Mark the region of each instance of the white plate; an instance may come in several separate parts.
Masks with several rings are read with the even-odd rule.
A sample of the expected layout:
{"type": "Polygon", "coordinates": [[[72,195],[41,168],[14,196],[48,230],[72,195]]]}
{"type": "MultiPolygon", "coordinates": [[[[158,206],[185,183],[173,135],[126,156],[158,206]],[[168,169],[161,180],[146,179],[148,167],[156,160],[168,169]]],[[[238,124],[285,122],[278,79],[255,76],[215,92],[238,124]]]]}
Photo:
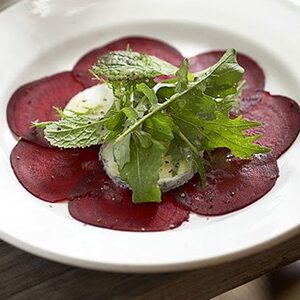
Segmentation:
{"type": "Polygon", "coordinates": [[[262,199],[247,208],[225,216],[211,218],[192,216],[189,222],[174,230],[154,233],[138,233],[114,231],[84,225],[70,217],[65,203],[50,205],[35,198],[21,186],[14,175],[9,163],[10,151],[16,143],[7,126],[5,112],[8,99],[14,90],[23,83],[66,69],[71,69],[76,60],[87,51],[118,37],[136,34],[160,38],[176,46],[187,56],[206,50],[233,47],[255,58],[266,72],[267,89],[296,99],[300,97],[300,56],[300,8],[296,1],[280,0],[253,0],[249,1],[227,0],[184,0],[122,0],[93,1],[69,0],[36,0],[23,2],[0,14],[0,84],[1,117],[0,122],[0,236],[6,241],[29,252],[57,261],[94,269],[129,272],[157,272],[181,270],[205,266],[231,260],[266,248],[300,232],[300,203],[299,199],[300,169],[300,138],[279,160],[280,176],[274,188],[262,199]]]}

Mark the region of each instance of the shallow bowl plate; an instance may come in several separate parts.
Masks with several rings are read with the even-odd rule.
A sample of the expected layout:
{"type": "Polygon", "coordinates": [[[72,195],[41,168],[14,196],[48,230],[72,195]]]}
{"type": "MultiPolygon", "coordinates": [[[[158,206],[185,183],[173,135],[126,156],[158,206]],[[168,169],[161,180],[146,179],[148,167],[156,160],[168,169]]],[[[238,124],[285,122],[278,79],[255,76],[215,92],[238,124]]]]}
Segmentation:
{"type": "Polygon", "coordinates": [[[275,187],[264,197],[252,205],[234,213],[223,216],[210,218],[192,215],[189,222],[174,230],[152,233],[136,233],[115,231],[88,226],[76,221],[69,216],[66,203],[52,204],[40,201],[27,192],[19,183],[14,175],[9,162],[10,151],[16,143],[6,123],[6,107],[9,97],[19,85],[38,78],[71,68],[80,56],[89,50],[119,37],[130,35],[142,35],[162,39],[176,46],[187,57],[206,50],[233,47],[255,58],[266,72],[268,90],[275,94],[282,94],[300,100],[300,34],[300,8],[298,0],[255,0],[247,1],[229,0],[184,0],[106,0],[89,1],[73,0],[25,0],[0,14],[0,84],[0,238],[27,251],[49,259],[78,266],[102,270],[129,272],[152,272],[175,271],[206,266],[232,260],[267,248],[292,236],[300,233],[300,204],[299,197],[300,175],[300,138],[279,160],[280,176],[275,187]]]}

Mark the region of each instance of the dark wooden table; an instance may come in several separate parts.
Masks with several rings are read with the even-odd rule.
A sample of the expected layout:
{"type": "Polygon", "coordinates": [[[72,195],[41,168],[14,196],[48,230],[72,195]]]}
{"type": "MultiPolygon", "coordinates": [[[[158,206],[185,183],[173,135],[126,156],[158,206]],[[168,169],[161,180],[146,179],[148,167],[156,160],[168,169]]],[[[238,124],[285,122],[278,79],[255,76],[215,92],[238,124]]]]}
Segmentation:
{"type": "Polygon", "coordinates": [[[166,274],[151,274],[147,275],[100,272],[81,269],[68,266],[48,261],[26,253],[0,241],[0,299],[21,300],[43,299],[94,300],[193,300],[209,299],[224,292],[287,264],[300,258],[300,235],[299,235],[267,250],[248,257],[224,264],[192,271],[166,274]]]}
{"type": "MultiPolygon", "coordinates": [[[[154,274],[150,275],[124,274],[91,271],[72,267],[42,259],[22,251],[0,240],[0,300],[10,299],[11,300],[54,299],[115,300],[176,300],[209,299],[264,274],[300,258],[300,235],[296,235],[292,238],[271,248],[242,259],[211,267],[193,271],[168,274],[154,274]]],[[[18,0],[0,0],[0,11],[13,3],[18,0]]]]}

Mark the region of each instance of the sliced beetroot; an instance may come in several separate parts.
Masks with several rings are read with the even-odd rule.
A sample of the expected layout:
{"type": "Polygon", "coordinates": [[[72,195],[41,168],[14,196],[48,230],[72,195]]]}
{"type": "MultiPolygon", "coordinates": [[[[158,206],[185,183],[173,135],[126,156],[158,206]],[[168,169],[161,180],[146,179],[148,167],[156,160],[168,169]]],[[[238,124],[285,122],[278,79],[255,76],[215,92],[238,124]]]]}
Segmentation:
{"type": "Polygon", "coordinates": [[[286,97],[277,95],[272,95],[267,92],[261,92],[249,98],[244,98],[241,102],[240,111],[246,119],[255,120],[261,122],[261,126],[249,130],[249,134],[260,134],[262,135],[257,142],[260,144],[271,148],[275,157],[277,158],[289,148],[299,133],[300,127],[300,107],[295,101],[286,97]]]}
{"type": "Polygon", "coordinates": [[[97,81],[93,80],[91,75],[89,71],[88,71],[91,66],[97,62],[97,58],[110,51],[126,50],[128,44],[132,50],[155,56],[164,60],[176,66],[180,66],[183,60],[182,54],[176,49],[170,45],[162,41],[155,39],[146,38],[144,37],[133,36],[116,40],[99,48],[97,48],[89,52],[80,59],[76,64],[73,70],[75,76],[78,81],[82,83],[85,87],[89,87],[97,84],[97,81]]]}
{"type": "Polygon", "coordinates": [[[86,178],[78,184],[74,191],[75,195],[81,192],[81,187],[88,182],[92,192],[82,197],[75,197],[73,201],[69,201],[69,213],[76,219],[85,223],[100,227],[118,230],[135,231],[161,231],[171,229],[176,227],[189,219],[189,210],[172,198],[167,196],[163,197],[162,203],[133,204],[131,199],[132,193],[130,190],[122,188],[118,186],[110,180],[103,169],[99,170],[99,174],[95,177],[86,178]]]}
{"type": "Polygon", "coordinates": [[[71,215],[75,218],[84,222],[102,227],[122,230],[139,231],[154,231],[165,230],[179,226],[182,222],[187,220],[189,215],[189,211],[171,198],[165,197],[163,204],[146,204],[136,205],[131,202],[131,191],[118,187],[109,179],[98,158],[99,147],[94,147],[86,149],[79,149],[63,150],[51,148],[46,148],[24,140],[20,140],[11,153],[11,164],[16,175],[21,184],[31,193],[41,199],[50,202],[54,202],[74,199],[69,205],[71,215]]]}
{"type": "MultiPolygon", "coordinates": [[[[99,147],[83,149],[78,149],[62,150],[55,148],[45,148],[30,142],[24,140],[20,140],[11,153],[11,165],[20,183],[31,193],[41,199],[50,202],[65,200],[70,198],[70,192],[79,179],[84,178],[88,175],[90,176],[97,175],[101,164],[98,159],[98,155],[99,147]]],[[[81,187],[81,194],[90,192],[88,185],[81,187]]]]}
{"type": "MultiPolygon", "coordinates": [[[[237,59],[239,63],[245,70],[244,79],[246,80],[246,84],[245,88],[243,92],[244,95],[249,95],[257,90],[263,90],[265,85],[265,76],[263,71],[259,65],[252,59],[244,54],[238,53],[237,55],[237,59]]],[[[218,51],[214,51],[202,53],[193,57],[189,58],[190,66],[190,72],[197,72],[205,69],[209,67],[218,62],[218,61],[222,56],[225,52],[220,50],[218,51]]]]}
{"type": "Polygon", "coordinates": [[[7,111],[7,119],[10,128],[14,134],[25,139],[46,146],[50,145],[44,138],[42,132],[31,127],[31,122],[38,120],[41,121],[57,120],[59,118],[53,108],[54,106],[63,108],[74,95],[83,89],[82,85],[76,81],[71,72],[64,72],[32,82],[31,82],[20,87],[12,96],[8,104],[7,111]]]}
{"type": "Polygon", "coordinates": [[[258,155],[252,160],[241,160],[234,158],[223,159],[227,156],[222,156],[222,159],[216,159],[212,165],[212,169],[207,176],[207,184],[203,189],[200,185],[198,176],[196,176],[185,185],[169,193],[170,195],[174,197],[181,203],[194,212],[203,215],[222,215],[242,208],[256,201],[268,192],[274,185],[278,176],[278,169],[276,161],[272,154],[266,154],[262,155],[258,155]]]}

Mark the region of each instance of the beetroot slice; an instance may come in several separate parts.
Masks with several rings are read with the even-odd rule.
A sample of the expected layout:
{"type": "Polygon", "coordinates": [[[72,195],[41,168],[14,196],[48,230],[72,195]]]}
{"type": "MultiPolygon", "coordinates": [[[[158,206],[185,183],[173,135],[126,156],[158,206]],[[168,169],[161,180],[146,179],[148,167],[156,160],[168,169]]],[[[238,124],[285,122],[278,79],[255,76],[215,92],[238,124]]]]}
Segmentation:
{"type": "Polygon", "coordinates": [[[272,95],[267,92],[261,92],[249,98],[244,98],[241,102],[240,111],[246,119],[259,121],[263,125],[249,130],[249,134],[260,134],[262,135],[257,142],[262,145],[272,148],[274,156],[277,158],[289,148],[298,135],[300,128],[300,107],[295,101],[286,97],[277,95],[272,95]]]}
{"type": "Polygon", "coordinates": [[[151,39],[143,37],[133,36],[116,40],[102,47],[93,50],[89,52],[80,59],[76,64],[73,70],[73,72],[77,80],[82,83],[86,87],[90,87],[98,83],[97,81],[93,80],[91,75],[89,71],[88,71],[91,66],[97,62],[97,58],[110,51],[125,50],[129,44],[131,50],[155,56],[164,60],[176,66],[180,66],[184,58],[180,52],[176,49],[170,45],[166,43],[156,39],[151,39]]]}
{"type": "MultiPolygon", "coordinates": [[[[85,149],[74,149],[62,150],[55,148],[45,148],[30,142],[24,140],[20,140],[11,153],[11,165],[20,183],[31,193],[41,199],[50,202],[55,202],[68,199],[70,198],[70,192],[79,179],[88,176],[96,176],[101,164],[98,159],[99,146],[85,149]]],[[[91,191],[88,185],[80,187],[83,194],[91,191]]]]}
{"type": "Polygon", "coordinates": [[[9,126],[13,133],[20,137],[44,146],[48,146],[49,144],[44,138],[42,131],[30,127],[32,122],[37,120],[42,121],[57,120],[58,118],[56,113],[53,108],[54,106],[63,108],[74,95],[83,89],[82,85],[76,81],[71,72],[64,72],[32,82],[31,82],[20,87],[12,96],[8,104],[7,111],[7,118],[9,126]]]}
{"type": "MultiPolygon", "coordinates": [[[[263,90],[265,85],[265,76],[263,71],[260,67],[254,60],[247,56],[243,54],[237,53],[237,59],[239,63],[245,70],[244,77],[243,77],[246,81],[246,85],[242,95],[248,95],[257,90],[263,90]]],[[[205,69],[209,67],[218,62],[218,61],[222,56],[225,52],[220,50],[218,51],[214,51],[202,53],[190,58],[189,57],[190,69],[191,72],[197,72],[205,69]]]]}
{"type": "Polygon", "coordinates": [[[165,230],[179,226],[184,221],[188,220],[189,211],[180,204],[166,196],[162,204],[150,204],[134,205],[131,201],[131,192],[115,185],[108,177],[103,169],[102,165],[98,158],[99,147],[93,147],[86,149],[81,149],[63,150],[51,148],[45,148],[30,142],[24,140],[20,140],[11,153],[11,164],[16,175],[21,184],[31,193],[41,199],[50,202],[75,199],[69,203],[71,216],[86,223],[102,227],[122,230],[139,231],[154,231],[165,230]]]}
{"type": "Polygon", "coordinates": [[[276,161],[272,154],[265,154],[263,155],[258,155],[252,160],[241,160],[234,158],[226,159],[219,159],[213,165],[212,169],[207,176],[207,184],[205,188],[200,187],[199,178],[200,177],[196,176],[186,184],[175,191],[170,192],[178,201],[196,213],[203,215],[222,215],[242,208],[256,201],[268,192],[274,185],[278,176],[278,169],[276,161]]]}
{"type": "Polygon", "coordinates": [[[161,231],[171,229],[180,225],[189,218],[189,210],[173,199],[167,196],[163,197],[163,201],[160,203],[133,204],[131,199],[132,193],[130,190],[122,188],[118,186],[110,180],[103,169],[99,169],[97,176],[84,178],[76,187],[73,191],[75,195],[81,192],[81,186],[88,184],[92,192],[82,197],[75,197],[73,201],[69,201],[69,213],[76,219],[85,223],[100,227],[118,230],[135,231],[161,231]]]}

